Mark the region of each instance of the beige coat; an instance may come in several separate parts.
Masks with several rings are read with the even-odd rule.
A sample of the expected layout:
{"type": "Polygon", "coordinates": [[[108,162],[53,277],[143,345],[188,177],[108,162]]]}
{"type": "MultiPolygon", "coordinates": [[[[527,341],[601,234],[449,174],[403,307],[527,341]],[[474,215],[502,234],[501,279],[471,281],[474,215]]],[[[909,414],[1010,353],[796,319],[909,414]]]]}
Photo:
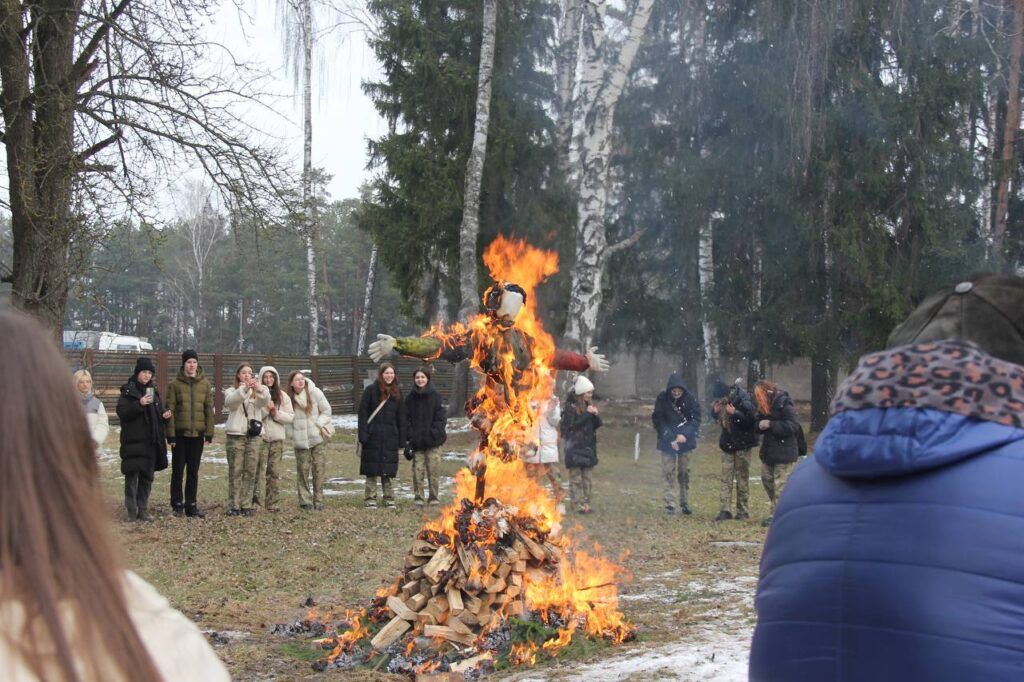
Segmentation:
{"type": "Polygon", "coordinates": [[[227,435],[246,436],[249,419],[260,419],[263,408],[270,402],[269,388],[261,385],[256,389],[252,390],[244,386],[229,389],[225,392],[224,404],[229,410],[229,415],[225,426],[227,435]]]}
{"type": "MultiPolygon", "coordinates": [[[[187,680],[201,680],[205,682],[218,682],[231,680],[227,670],[196,625],[175,609],[148,583],[132,572],[125,571],[125,594],[130,616],[142,642],[147,649],[159,673],[166,681],[187,680]]],[[[23,606],[16,602],[10,602],[0,607],[0,678],[6,682],[38,682],[39,678],[34,675],[8,643],[10,638],[16,639],[21,635],[25,617],[23,606]]],[[[71,614],[66,611],[64,615],[65,630],[71,643],[69,650],[46,655],[44,645],[44,658],[55,660],[57,656],[73,655],[82,650],[77,646],[71,614]]],[[[119,680],[113,672],[100,669],[100,680],[119,680]]],[[[59,679],[59,674],[55,666],[52,672],[45,675],[43,679],[59,679]]],[[[85,669],[79,664],[79,675],[84,677],[85,669]]]]}
{"type": "Polygon", "coordinates": [[[286,437],[285,425],[292,423],[294,415],[291,400],[281,382],[280,376],[275,367],[267,366],[261,368],[257,376],[262,385],[262,378],[265,372],[270,371],[277,375],[277,383],[280,389],[281,403],[273,419],[270,415],[270,401],[261,409],[259,418],[263,423],[261,438],[266,442],[277,442],[284,441],[286,437]]]}
{"type": "Polygon", "coordinates": [[[305,410],[305,392],[296,395],[293,407],[294,414],[293,427],[293,439],[295,448],[308,449],[320,444],[323,440],[320,431],[321,427],[331,422],[331,408],[329,403],[321,390],[307,377],[309,392],[312,397],[312,408],[308,415],[305,410]]]}
{"type": "Polygon", "coordinates": [[[109,432],[109,420],[105,409],[101,403],[98,412],[87,413],[86,416],[91,435],[97,449],[101,448],[106,439],[109,432]]]}

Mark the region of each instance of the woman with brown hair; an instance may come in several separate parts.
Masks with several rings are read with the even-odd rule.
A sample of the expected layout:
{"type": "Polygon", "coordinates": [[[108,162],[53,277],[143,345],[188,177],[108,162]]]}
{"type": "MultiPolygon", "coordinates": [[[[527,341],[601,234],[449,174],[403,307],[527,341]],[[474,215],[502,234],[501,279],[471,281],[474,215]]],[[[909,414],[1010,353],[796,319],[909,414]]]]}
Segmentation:
{"type": "Polygon", "coordinates": [[[399,450],[407,440],[405,409],[395,368],[389,363],[382,363],[379,368],[377,380],[363,391],[358,413],[358,441],[361,447],[360,458],[360,474],[366,477],[364,489],[364,505],[373,509],[378,506],[377,495],[377,482],[380,478],[383,497],[383,506],[394,509],[395,503],[391,480],[398,474],[399,450]]]}
{"type": "Polygon", "coordinates": [[[164,408],[160,394],[154,381],[155,367],[150,358],[140,357],[136,362],[132,377],[121,387],[116,409],[120,424],[120,445],[121,471],[124,476],[125,504],[129,520],[150,521],[147,508],[155,471],[166,469],[168,465],[164,430],[165,424],[172,414],[164,408]]]}
{"type": "Polygon", "coordinates": [[[224,392],[224,404],[230,411],[225,425],[226,437],[226,452],[228,464],[228,488],[229,508],[226,515],[242,515],[250,517],[255,514],[253,499],[257,476],[258,452],[262,430],[261,411],[270,402],[270,391],[257,380],[249,363],[242,363],[236,369],[233,387],[224,392]]]}
{"type": "Polygon", "coordinates": [[[771,381],[762,380],[755,386],[754,397],[758,413],[757,418],[757,429],[763,436],[760,452],[762,483],[769,498],[772,514],[763,522],[764,527],[770,525],[786,479],[799,454],[797,435],[799,426],[793,402],[788,394],[771,381]]]}
{"type": "Polygon", "coordinates": [[[98,491],[98,469],[91,436],[77,396],[67,380],[66,364],[51,340],[34,322],[14,313],[0,311],[0,374],[17,385],[48,385],[47,391],[29,391],[0,410],[0,539],[0,677],[6,680],[119,680],[146,681],[185,679],[228,680],[227,672],[195,625],[175,610],[145,581],[123,568],[107,528],[107,520],[98,491]]]}

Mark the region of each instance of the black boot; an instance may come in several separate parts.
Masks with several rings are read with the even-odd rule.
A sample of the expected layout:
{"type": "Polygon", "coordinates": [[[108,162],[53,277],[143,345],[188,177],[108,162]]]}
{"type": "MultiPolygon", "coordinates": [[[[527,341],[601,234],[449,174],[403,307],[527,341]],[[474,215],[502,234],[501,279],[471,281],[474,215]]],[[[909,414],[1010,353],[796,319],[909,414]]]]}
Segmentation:
{"type": "Polygon", "coordinates": [[[190,518],[205,518],[205,514],[201,511],[200,511],[196,505],[191,505],[186,507],[184,511],[185,515],[190,518]]]}
{"type": "Polygon", "coordinates": [[[141,505],[138,509],[137,517],[138,521],[148,522],[153,520],[151,516],[147,513],[147,508],[141,505]]]}
{"type": "Polygon", "coordinates": [[[172,505],[173,513],[174,517],[181,517],[186,515],[187,513],[184,507],[177,505],[172,505]]]}

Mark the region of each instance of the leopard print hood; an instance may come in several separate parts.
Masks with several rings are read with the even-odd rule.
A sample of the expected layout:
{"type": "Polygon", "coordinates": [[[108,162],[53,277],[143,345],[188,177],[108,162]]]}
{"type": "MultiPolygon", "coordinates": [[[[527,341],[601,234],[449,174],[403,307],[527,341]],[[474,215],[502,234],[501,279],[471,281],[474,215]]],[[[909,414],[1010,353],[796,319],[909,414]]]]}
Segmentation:
{"type": "Polygon", "coordinates": [[[855,478],[890,477],[908,475],[952,463],[1014,443],[1024,444],[1024,367],[995,358],[969,342],[948,340],[898,347],[865,356],[839,388],[831,406],[833,416],[816,442],[814,460],[836,476],[855,478]]]}
{"type": "Polygon", "coordinates": [[[893,348],[862,357],[857,367],[839,388],[832,403],[832,413],[869,408],[910,408],[933,409],[1024,429],[1024,367],[992,357],[970,342],[948,340],[893,348]]]}

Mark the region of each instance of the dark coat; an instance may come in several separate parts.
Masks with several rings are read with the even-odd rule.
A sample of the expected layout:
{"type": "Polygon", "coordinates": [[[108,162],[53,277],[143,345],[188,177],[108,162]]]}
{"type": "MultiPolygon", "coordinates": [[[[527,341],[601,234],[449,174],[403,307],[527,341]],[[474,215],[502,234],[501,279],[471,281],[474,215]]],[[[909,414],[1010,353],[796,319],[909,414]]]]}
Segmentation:
{"type": "Polygon", "coordinates": [[[382,397],[376,381],[364,390],[360,403],[358,414],[358,438],[361,448],[360,475],[393,477],[397,475],[399,459],[399,451],[407,441],[405,408],[403,398],[389,398],[371,422],[367,422],[380,403],[382,397]]]}
{"type": "Polygon", "coordinates": [[[210,382],[199,367],[195,377],[188,377],[182,368],[169,386],[166,406],[172,413],[171,419],[167,421],[165,429],[168,440],[172,442],[176,436],[213,438],[214,432],[214,398],[210,382]]]}
{"type": "Polygon", "coordinates": [[[786,391],[780,391],[773,399],[769,415],[758,414],[757,421],[767,419],[771,422],[769,430],[761,432],[763,437],[760,453],[760,460],[767,464],[780,464],[796,462],[798,455],[798,443],[797,434],[799,427],[793,402],[786,391]]]}
{"type": "Polygon", "coordinates": [[[724,452],[732,454],[750,449],[757,446],[759,442],[759,435],[757,429],[757,411],[752,396],[740,387],[736,386],[729,393],[730,404],[736,408],[736,412],[727,418],[728,427],[722,429],[719,443],[720,449],[724,452]]]}
{"type": "Polygon", "coordinates": [[[759,616],[750,648],[750,681],[827,682],[843,680],[954,682],[1020,680],[1024,669],[1024,555],[1021,544],[1024,516],[1020,485],[1024,477],[1024,430],[936,409],[897,408],[846,410],[833,416],[816,442],[814,454],[797,466],[788,480],[765,544],[755,605],[759,616]]]}
{"type": "Polygon", "coordinates": [[[446,441],[446,431],[447,413],[440,395],[429,382],[423,389],[414,387],[404,400],[405,405],[407,446],[415,450],[420,451],[438,447],[446,441]]]}
{"type": "Polygon", "coordinates": [[[696,446],[701,417],[701,409],[698,401],[692,393],[686,388],[678,374],[673,373],[667,383],[666,390],[659,394],[656,400],[651,419],[657,434],[657,449],[663,453],[677,455],[693,450],[696,446]],[[679,445],[678,451],[670,446],[678,434],[686,437],[686,442],[679,445]],[[670,392],[674,388],[681,388],[683,392],[679,399],[673,399],[670,392]]]}
{"type": "Polygon", "coordinates": [[[121,474],[138,473],[152,480],[155,471],[167,467],[167,454],[161,415],[165,410],[158,390],[153,382],[144,386],[139,384],[133,376],[127,383],[122,386],[116,409],[121,428],[120,439],[121,474]],[[154,388],[154,401],[148,406],[142,406],[140,402],[148,386],[154,388]],[[157,466],[158,460],[163,466],[157,466]]]}
{"type": "Polygon", "coordinates": [[[575,404],[575,397],[570,393],[567,408],[563,411],[559,429],[562,437],[565,456],[565,467],[570,468],[588,468],[596,466],[598,462],[596,447],[596,431],[602,424],[600,417],[585,411],[579,412],[575,404]]]}

